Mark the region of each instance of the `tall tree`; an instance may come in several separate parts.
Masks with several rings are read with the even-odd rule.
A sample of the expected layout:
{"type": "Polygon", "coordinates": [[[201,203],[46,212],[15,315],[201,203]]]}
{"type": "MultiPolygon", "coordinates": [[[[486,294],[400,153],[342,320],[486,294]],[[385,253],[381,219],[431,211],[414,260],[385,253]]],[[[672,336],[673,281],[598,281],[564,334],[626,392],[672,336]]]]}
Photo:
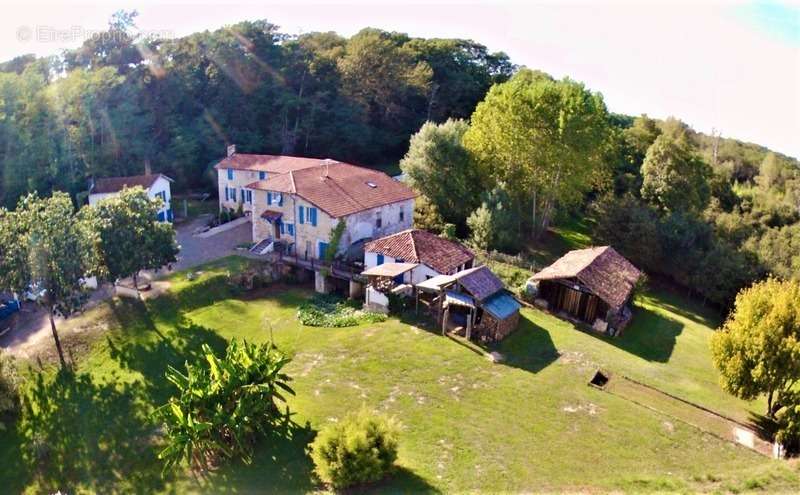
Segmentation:
{"type": "Polygon", "coordinates": [[[535,235],[541,235],[548,227],[557,208],[575,205],[601,178],[604,165],[603,155],[609,134],[608,114],[601,95],[589,91],[581,84],[569,79],[556,81],[546,75],[523,69],[506,83],[493,86],[484,101],[480,103],[472,117],[472,124],[465,137],[465,144],[479,159],[485,171],[496,180],[506,183],[520,206],[528,204],[532,228],[535,235]]]}
{"type": "Polygon", "coordinates": [[[21,263],[11,263],[2,267],[8,270],[0,279],[5,289],[21,292],[29,283],[42,293],[38,301],[47,309],[52,333],[61,365],[66,369],[66,362],[54,318],[57,312],[67,316],[78,310],[85,301],[82,279],[93,269],[85,227],[78,220],[71,200],[66,193],[55,192],[51,198],[40,198],[35,195],[29,195],[21,200],[13,216],[3,215],[8,219],[0,224],[5,233],[0,238],[3,244],[0,248],[4,253],[7,249],[15,252],[14,259],[21,263]],[[8,235],[9,217],[16,225],[12,234],[8,235]]]}
{"type": "Polygon", "coordinates": [[[709,183],[712,173],[711,169],[694,151],[687,137],[665,133],[657,138],[648,150],[642,168],[643,182],[641,192],[642,198],[663,211],[700,211],[707,205],[710,198],[710,188],[709,183]]]}
{"type": "Polygon", "coordinates": [[[767,397],[767,415],[773,417],[782,405],[774,399],[782,394],[792,390],[800,379],[800,283],[770,278],[740,292],[736,299],[734,310],[719,332],[713,336],[711,344],[713,360],[720,372],[722,385],[727,391],[745,400],[752,400],[763,394],[767,397]]]}
{"type": "Polygon", "coordinates": [[[400,162],[400,168],[408,176],[413,187],[431,201],[442,214],[445,222],[455,224],[463,230],[467,217],[480,202],[480,194],[487,186],[467,149],[463,146],[463,137],[468,129],[468,124],[461,120],[447,120],[444,124],[425,123],[418,133],[412,136],[407,154],[400,162]]]}

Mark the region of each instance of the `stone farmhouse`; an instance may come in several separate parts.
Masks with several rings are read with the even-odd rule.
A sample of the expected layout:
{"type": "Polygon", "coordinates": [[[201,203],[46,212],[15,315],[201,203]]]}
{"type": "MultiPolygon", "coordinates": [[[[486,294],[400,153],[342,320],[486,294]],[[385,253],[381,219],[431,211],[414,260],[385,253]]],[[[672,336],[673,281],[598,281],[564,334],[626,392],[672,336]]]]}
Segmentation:
{"type": "Polygon", "coordinates": [[[411,228],[414,201],[416,194],[411,188],[381,172],[332,160],[269,155],[238,154],[232,149],[228,156],[215,165],[220,193],[220,208],[241,209],[251,217],[255,253],[262,254],[279,246],[285,253],[307,259],[325,260],[333,231],[341,221],[345,224],[337,250],[342,252],[356,241],[375,238],[411,228]]]}

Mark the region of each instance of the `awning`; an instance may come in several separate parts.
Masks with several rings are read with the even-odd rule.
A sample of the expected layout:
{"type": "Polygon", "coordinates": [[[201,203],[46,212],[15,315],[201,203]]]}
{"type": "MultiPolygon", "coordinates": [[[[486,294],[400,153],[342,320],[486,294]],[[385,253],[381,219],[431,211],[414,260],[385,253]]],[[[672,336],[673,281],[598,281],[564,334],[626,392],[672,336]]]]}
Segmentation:
{"type": "Polygon", "coordinates": [[[260,216],[270,222],[273,222],[281,218],[283,214],[282,212],[273,210],[265,210],[260,216]]]}
{"type": "Polygon", "coordinates": [[[502,320],[507,318],[517,312],[521,307],[520,303],[511,295],[506,292],[499,292],[491,297],[483,303],[483,309],[488,312],[497,319],[502,320]]]}
{"type": "Polygon", "coordinates": [[[424,290],[434,292],[438,292],[444,286],[448,285],[452,283],[456,280],[453,276],[447,275],[438,275],[422,282],[416,284],[416,288],[424,290]]]}
{"type": "Polygon", "coordinates": [[[361,275],[368,276],[375,276],[390,277],[392,278],[403,274],[418,266],[416,263],[396,263],[385,263],[368,269],[362,272],[361,275]]]}
{"type": "Polygon", "coordinates": [[[448,290],[445,294],[445,303],[459,306],[471,308],[475,308],[474,300],[471,296],[464,294],[453,292],[448,290]]]}

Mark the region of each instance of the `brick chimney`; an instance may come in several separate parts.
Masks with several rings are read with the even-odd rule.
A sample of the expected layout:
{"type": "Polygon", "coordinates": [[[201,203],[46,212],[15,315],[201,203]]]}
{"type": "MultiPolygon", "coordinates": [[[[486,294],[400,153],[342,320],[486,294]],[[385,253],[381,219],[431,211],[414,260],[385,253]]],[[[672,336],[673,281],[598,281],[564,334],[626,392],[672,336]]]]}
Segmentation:
{"type": "Polygon", "coordinates": [[[227,156],[229,157],[235,154],[236,152],[236,145],[234,144],[227,146],[227,156]]]}

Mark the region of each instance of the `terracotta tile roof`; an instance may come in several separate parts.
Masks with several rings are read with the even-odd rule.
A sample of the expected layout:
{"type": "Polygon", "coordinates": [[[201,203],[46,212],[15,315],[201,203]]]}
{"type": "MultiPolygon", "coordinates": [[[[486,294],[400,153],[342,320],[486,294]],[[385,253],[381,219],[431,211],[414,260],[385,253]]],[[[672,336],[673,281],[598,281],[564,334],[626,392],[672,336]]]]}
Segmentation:
{"type": "Polygon", "coordinates": [[[533,280],[550,280],[575,278],[615,310],[623,305],[627,300],[642,273],[637,268],[610,246],[592,248],[571,251],[532,277],[533,280]]]}
{"type": "Polygon", "coordinates": [[[246,154],[241,154],[237,153],[225,158],[224,158],[213,167],[216,169],[232,169],[237,170],[260,171],[279,174],[285,174],[291,171],[301,170],[307,168],[320,166],[327,161],[323,159],[299,157],[280,155],[246,154]]]}
{"type": "Polygon", "coordinates": [[[144,175],[123,177],[114,177],[100,178],[96,180],[94,186],[90,192],[92,194],[96,194],[113,193],[118,192],[127,187],[141,186],[145,189],[149,189],[156,181],[159,177],[163,177],[170,181],[172,180],[161,174],[144,175]]]}
{"type": "Polygon", "coordinates": [[[378,253],[408,262],[421,263],[426,265],[441,274],[451,274],[460,266],[474,259],[474,255],[471,251],[460,244],[440,237],[426,231],[415,229],[410,229],[371,241],[365,245],[365,252],[373,252],[378,253]]]}
{"type": "Polygon", "coordinates": [[[504,289],[504,285],[497,277],[486,265],[461,271],[454,275],[459,284],[474,297],[481,301],[485,300],[491,296],[504,289]]]}
{"type": "Polygon", "coordinates": [[[411,188],[379,171],[339,162],[331,162],[330,164],[290,172],[286,174],[273,176],[265,180],[251,183],[246,188],[296,194],[324,211],[331,217],[336,218],[378,207],[414,198],[416,194],[411,188]]]}

